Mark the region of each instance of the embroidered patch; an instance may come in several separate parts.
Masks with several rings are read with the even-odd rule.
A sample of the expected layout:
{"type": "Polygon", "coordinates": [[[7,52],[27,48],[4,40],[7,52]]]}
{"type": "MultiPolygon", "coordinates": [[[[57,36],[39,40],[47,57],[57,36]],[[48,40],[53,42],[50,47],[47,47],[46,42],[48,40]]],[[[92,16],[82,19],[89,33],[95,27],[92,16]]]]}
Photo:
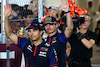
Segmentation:
{"type": "Polygon", "coordinates": [[[52,44],[57,42],[56,37],[53,37],[52,40],[52,44]]]}
{"type": "Polygon", "coordinates": [[[40,50],[44,51],[48,51],[48,48],[44,47],[41,47],[40,50]]]}
{"type": "Polygon", "coordinates": [[[38,55],[41,56],[46,57],[47,52],[40,51],[38,55]]]}
{"type": "Polygon", "coordinates": [[[45,45],[48,47],[51,45],[47,43],[45,45]]]}
{"type": "Polygon", "coordinates": [[[32,46],[30,45],[28,45],[27,49],[32,52],[34,52],[32,50],[32,46]]]}

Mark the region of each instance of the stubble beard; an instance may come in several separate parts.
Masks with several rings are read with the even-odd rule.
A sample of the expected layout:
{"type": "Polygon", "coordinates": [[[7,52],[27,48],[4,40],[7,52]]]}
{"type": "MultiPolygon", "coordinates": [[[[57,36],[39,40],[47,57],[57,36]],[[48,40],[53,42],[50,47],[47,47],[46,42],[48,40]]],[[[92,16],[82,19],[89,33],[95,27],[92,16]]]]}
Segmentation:
{"type": "Polygon", "coordinates": [[[89,25],[85,28],[84,29],[81,25],[81,28],[85,30],[88,29],[89,25]]]}

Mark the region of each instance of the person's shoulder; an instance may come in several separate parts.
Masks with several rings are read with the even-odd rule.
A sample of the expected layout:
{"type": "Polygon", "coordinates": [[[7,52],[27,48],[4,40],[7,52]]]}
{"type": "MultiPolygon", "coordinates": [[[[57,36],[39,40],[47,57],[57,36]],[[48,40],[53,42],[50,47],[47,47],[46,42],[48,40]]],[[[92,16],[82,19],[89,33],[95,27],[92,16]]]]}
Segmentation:
{"type": "Polygon", "coordinates": [[[56,33],[58,34],[58,36],[64,35],[64,33],[60,32],[56,33]]]}
{"type": "Polygon", "coordinates": [[[18,39],[24,42],[29,42],[31,40],[24,38],[18,37],[18,39]]]}
{"type": "Polygon", "coordinates": [[[61,39],[65,36],[64,33],[57,33],[58,38],[62,38],[61,39]]]}
{"type": "Polygon", "coordinates": [[[89,33],[95,34],[95,32],[89,30],[89,33]]]}
{"type": "Polygon", "coordinates": [[[90,35],[97,36],[96,32],[90,31],[89,32],[90,35]]]}

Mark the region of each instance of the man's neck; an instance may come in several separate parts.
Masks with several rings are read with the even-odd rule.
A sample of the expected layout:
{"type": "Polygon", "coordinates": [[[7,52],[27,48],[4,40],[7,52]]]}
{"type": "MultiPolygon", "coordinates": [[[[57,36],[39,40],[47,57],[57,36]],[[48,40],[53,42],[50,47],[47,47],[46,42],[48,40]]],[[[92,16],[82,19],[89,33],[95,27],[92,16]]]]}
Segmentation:
{"type": "Polygon", "coordinates": [[[32,43],[36,46],[40,45],[43,41],[44,40],[40,39],[36,41],[32,41],[32,43]]]}
{"type": "Polygon", "coordinates": [[[56,31],[47,35],[50,37],[56,34],[58,32],[56,31]]]}
{"type": "Polygon", "coordinates": [[[85,34],[86,33],[88,29],[82,29],[81,27],[80,32],[81,34],[85,34]]]}

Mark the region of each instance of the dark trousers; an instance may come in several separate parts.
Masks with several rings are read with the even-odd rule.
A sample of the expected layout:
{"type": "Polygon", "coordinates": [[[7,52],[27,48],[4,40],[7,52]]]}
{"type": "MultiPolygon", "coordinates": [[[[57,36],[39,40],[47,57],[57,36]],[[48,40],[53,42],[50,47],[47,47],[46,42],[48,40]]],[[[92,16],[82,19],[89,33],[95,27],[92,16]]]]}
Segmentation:
{"type": "Polygon", "coordinates": [[[91,64],[91,63],[90,59],[85,59],[87,60],[74,60],[72,61],[72,65],[68,67],[92,67],[91,64]]]}

